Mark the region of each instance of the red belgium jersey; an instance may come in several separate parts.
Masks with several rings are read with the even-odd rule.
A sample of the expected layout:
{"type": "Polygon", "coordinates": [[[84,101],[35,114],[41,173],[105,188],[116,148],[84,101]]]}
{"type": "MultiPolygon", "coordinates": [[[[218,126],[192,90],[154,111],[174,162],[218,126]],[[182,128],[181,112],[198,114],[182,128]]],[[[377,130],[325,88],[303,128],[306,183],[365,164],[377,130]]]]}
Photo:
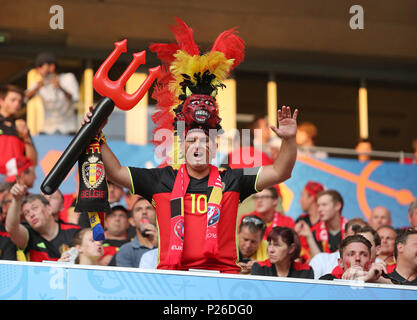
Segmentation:
{"type": "MultiPolygon", "coordinates": [[[[221,212],[218,228],[218,243],[219,253],[217,257],[210,259],[205,257],[203,253],[207,224],[207,204],[208,176],[202,179],[195,179],[190,176],[190,181],[184,199],[184,230],[176,230],[177,236],[182,236],[184,240],[183,251],[180,270],[198,269],[215,270],[232,273],[238,273],[241,269],[237,264],[238,258],[236,230],[237,224],[237,213],[239,202],[256,192],[255,183],[259,168],[251,168],[249,174],[247,170],[241,169],[228,169],[220,172],[223,187],[222,191],[221,212]]],[[[177,172],[172,167],[168,166],[163,168],[145,169],[129,167],[132,180],[132,191],[144,197],[156,207],[159,236],[159,260],[158,269],[173,269],[172,266],[163,264],[169,248],[171,213],[170,198],[177,172]]]]}

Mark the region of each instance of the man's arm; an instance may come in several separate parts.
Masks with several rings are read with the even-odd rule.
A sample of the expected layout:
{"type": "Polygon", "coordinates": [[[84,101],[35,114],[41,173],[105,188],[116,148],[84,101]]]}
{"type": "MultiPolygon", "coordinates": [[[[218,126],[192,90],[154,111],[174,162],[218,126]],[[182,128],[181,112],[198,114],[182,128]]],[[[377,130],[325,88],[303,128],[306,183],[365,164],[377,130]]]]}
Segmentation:
{"type": "Polygon", "coordinates": [[[278,129],[271,126],[271,128],[278,136],[282,138],[282,143],[279,154],[272,165],[264,166],[258,175],[258,179],[256,184],[256,188],[259,192],[264,189],[280,183],[291,177],[291,173],[296,161],[297,153],[296,137],[297,127],[296,119],[298,114],[298,109],[295,110],[293,116],[291,116],[291,111],[290,107],[283,106],[281,110],[278,110],[278,129]]]}
{"type": "Polygon", "coordinates": [[[302,220],[295,225],[294,229],[299,236],[305,237],[308,245],[309,246],[310,256],[312,258],[316,255],[321,252],[319,247],[318,246],[313,234],[310,228],[306,222],[302,220]]]}
{"type": "Polygon", "coordinates": [[[39,81],[38,81],[36,85],[30,88],[25,91],[25,97],[28,101],[30,99],[35,95],[36,95],[38,91],[43,85],[43,79],[39,81]]]}
{"type": "Polygon", "coordinates": [[[108,179],[116,184],[126,188],[130,191],[132,189],[131,180],[129,171],[127,167],[121,165],[119,161],[107,144],[103,143],[101,147],[102,157],[105,169],[105,172],[108,179]]]}
{"type": "Polygon", "coordinates": [[[31,160],[33,165],[37,165],[38,158],[37,151],[33,143],[33,141],[31,137],[30,132],[25,121],[22,119],[18,119],[15,121],[16,129],[20,137],[23,139],[25,146],[25,155],[31,160]]]}
{"type": "Polygon", "coordinates": [[[26,192],[26,186],[17,183],[10,189],[13,196],[12,201],[7,213],[6,222],[6,230],[9,234],[11,239],[16,245],[18,248],[23,249],[26,247],[28,240],[28,232],[26,228],[20,223],[20,217],[21,205],[26,192]]]}

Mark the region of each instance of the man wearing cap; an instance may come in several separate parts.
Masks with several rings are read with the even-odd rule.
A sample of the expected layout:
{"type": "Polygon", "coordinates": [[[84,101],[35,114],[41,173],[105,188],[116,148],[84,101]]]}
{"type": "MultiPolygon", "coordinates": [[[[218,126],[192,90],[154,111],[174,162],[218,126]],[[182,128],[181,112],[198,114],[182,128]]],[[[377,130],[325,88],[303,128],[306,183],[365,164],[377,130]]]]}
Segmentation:
{"type": "Polygon", "coordinates": [[[103,256],[99,259],[98,264],[105,266],[116,266],[116,255],[120,248],[122,246],[130,241],[128,237],[128,233],[130,213],[124,206],[120,205],[116,205],[111,207],[111,211],[105,214],[104,223],[105,229],[105,239],[103,242],[103,247],[104,251],[103,256]]]}
{"type": "MultiPolygon", "coordinates": [[[[145,198],[156,207],[159,243],[158,250],[158,269],[183,270],[197,269],[204,270],[213,270],[229,273],[239,273],[236,230],[237,230],[237,210],[239,203],[252,194],[289,179],[296,160],[297,149],[295,139],[297,127],[296,122],[298,109],[292,115],[291,108],[284,106],[278,110],[278,128],[270,127],[283,140],[279,155],[272,165],[246,169],[233,169],[221,170],[210,164],[217,154],[216,138],[221,130],[218,105],[215,98],[218,91],[224,87],[223,83],[233,68],[243,60],[243,41],[237,35],[234,28],[220,34],[209,53],[200,56],[199,50],[192,37],[192,30],[178,18],[177,24],[171,28],[179,42],[171,44],[152,44],[150,48],[165,64],[153,94],[158,104],[158,111],[153,118],[156,125],[154,140],[158,140],[157,146],[159,155],[166,155],[160,168],[148,169],[122,166],[107,144],[102,144],[103,161],[108,178],[116,183],[145,198]],[[173,154],[163,144],[171,142],[173,154]],[[180,157],[175,151],[181,150],[180,157]],[[166,133],[163,137],[156,135],[166,133]]],[[[89,112],[83,120],[89,122],[93,112],[89,112]]]]}
{"type": "Polygon", "coordinates": [[[308,181],[303,190],[300,197],[299,202],[303,211],[303,213],[296,219],[296,223],[302,220],[306,222],[310,228],[319,221],[320,217],[318,213],[317,201],[317,194],[325,189],[324,188],[323,185],[317,182],[313,181],[308,181]]]}
{"type": "Polygon", "coordinates": [[[78,82],[73,73],[56,74],[56,58],[54,54],[47,52],[43,52],[38,55],[35,60],[35,66],[42,79],[27,90],[25,94],[27,99],[30,99],[37,94],[41,97],[44,109],[44,120],[41,133],[48,134],[74,134],[77,129],[77,121],[76,110],[73,104],[79,100],[79,87],[78,82]]]}

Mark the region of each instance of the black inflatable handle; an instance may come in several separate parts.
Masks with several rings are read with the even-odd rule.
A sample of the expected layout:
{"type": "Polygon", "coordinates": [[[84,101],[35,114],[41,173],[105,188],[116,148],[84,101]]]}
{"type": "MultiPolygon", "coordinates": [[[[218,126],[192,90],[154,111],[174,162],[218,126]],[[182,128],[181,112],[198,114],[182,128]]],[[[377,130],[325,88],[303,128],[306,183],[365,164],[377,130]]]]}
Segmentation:
{"type": "Polygon", "coordinates": [[[86,149],[92,138],[96,135],[98,130],[114,109],[114,103],[110,98],[106,97],[99,102],[94,110],[90,122],[83,125],[77,133],[47,176],[41,184],[41,191],[49,195],[55,192],[59,187],[77,161],[82,152],[86,149]]]}

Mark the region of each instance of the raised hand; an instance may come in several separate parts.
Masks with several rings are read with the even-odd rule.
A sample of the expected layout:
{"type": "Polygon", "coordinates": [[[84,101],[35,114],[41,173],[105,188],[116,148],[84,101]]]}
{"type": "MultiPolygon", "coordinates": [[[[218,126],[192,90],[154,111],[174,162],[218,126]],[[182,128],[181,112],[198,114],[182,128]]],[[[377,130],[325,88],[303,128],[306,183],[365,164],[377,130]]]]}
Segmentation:
{"type": "Polygon", "coordinates": [[[271,126],[271,128],[277,135],[283,139],[286,139],[295,138],[297,130],[297,121],[296,121],[298,113],[298,109],[295,109],[295,110],[292,116],[291,115],[291,108],[287,106],[283,106],[282,108],[278,110],[278,128],[271,126]]]}

